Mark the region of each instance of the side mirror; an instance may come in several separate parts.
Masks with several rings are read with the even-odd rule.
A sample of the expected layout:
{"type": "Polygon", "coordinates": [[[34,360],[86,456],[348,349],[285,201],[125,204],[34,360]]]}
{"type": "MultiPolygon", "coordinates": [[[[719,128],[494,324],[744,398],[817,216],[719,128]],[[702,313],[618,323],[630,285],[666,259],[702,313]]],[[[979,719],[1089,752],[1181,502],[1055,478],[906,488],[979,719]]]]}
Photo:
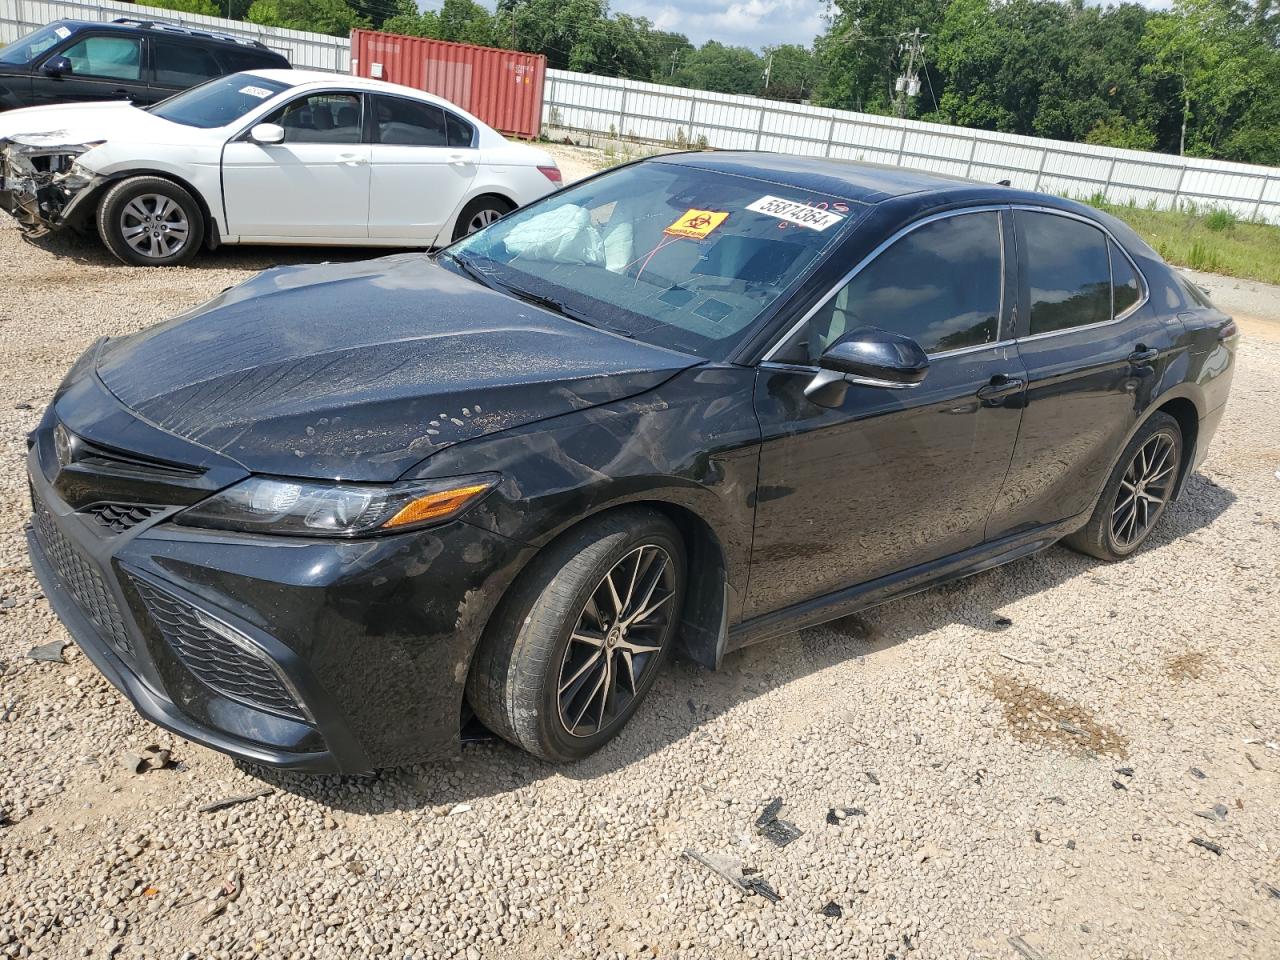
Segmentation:
{"type": "Polygon", "coordinates": [[[263,145],[281,144],[285,139],[285,131],[282,126],[272,123],[263,123],[253,126],[249,132],[249,139],[253,142],[263,145]]]}
{"type": "Polygon", "coordinates": [[[43,65],[43,73],[49,77],[56,78],[73,73],[73,67],[71,62],[67,57],[60,55],[56,55],[49,58],[43,65]]]}
{"type": "Polygon", "coordinates": [[[818,360],[820,371],[805,389],[805,396],[819,405],[833,407],[842,403],[849,383],[892,389],[912,388],[924,380],[929,368],[928,356],[916,341],[908,337],[871,327],[863,327],[850,332],[829,347],[818,360]]]}

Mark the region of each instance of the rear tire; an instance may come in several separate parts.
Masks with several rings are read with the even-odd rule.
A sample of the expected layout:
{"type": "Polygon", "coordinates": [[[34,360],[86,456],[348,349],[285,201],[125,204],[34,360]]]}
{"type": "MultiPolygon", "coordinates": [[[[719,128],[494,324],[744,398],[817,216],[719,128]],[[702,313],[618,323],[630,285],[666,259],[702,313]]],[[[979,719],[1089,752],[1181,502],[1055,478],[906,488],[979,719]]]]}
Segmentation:
{"type": "Polygon", "coordinates": [[[1120,457],[1086,526],[1065,538],[1064,544],[1075,550],[1109,562],[1121,560],[1135,553],[1143,544],[1162,517],[1175,490],[1182,466],[1183,440],[1179,424],[1172,416],[1158,411],[1138,430],[1120,457]]]}
{"type": "Polygon", "coordinates": [[[685,589],[685,550],[679,532],[665,516],[649,508],[625,508],[587,522],[548,547],[520,577],[499,606],[481,642],[468,679],[468,699],[480,719],[496,734],[542,759],[561,762],[580,759],[600,748],[622,729],[645,697],[671,648],[685,589]]]}
{"type": "Polygon", "coordinates": [[[137,176],[120,181],[109,188],[98,206],[96,220],[99,234],[105,246],[123,263],[138,266],[170,266],[188,263],[195,256],[204,240],[206,226],[202,210],[190,192],[173,181],[153,176],[137,176]]]}
{"type": "Polygon", "coordinates": [[[502,198],[494,196],[487,196],[474,199],[464,207],[455,224],[452,239],[456,241],[487,226],[513,210],[514,206],[502,198]]]}

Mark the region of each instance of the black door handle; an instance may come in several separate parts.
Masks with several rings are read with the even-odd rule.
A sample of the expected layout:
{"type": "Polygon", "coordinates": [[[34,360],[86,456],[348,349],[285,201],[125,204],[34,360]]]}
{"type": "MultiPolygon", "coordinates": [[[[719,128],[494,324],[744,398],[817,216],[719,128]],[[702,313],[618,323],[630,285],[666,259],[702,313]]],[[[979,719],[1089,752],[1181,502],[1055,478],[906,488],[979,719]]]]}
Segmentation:
{"type": "Polygon", "coordinates": [[[133,100],[133,95],[131,91],[122,88],[115,91],[114,92],[116,99],[133,100]]]}
{"type": "Polygon", "coordinates": [[[1127,357],[1127,361],[1131,366],[1140,367],[1150,366],[1159,356],[1159,351],[1154,348],[1146,348],[1143,344],[1139,344],[1137,349],[1127,357]]]}
{"type": "Polygon", "coordinates": [[[989,383],[978,389],[977,396],[986,405],[998,406],[1000,400],[1013,394],[1021,392],[1025,385],[1025,381],[1020,378],[1013,377],[1003,374],[996,374],[991,379],[989,383]]]}

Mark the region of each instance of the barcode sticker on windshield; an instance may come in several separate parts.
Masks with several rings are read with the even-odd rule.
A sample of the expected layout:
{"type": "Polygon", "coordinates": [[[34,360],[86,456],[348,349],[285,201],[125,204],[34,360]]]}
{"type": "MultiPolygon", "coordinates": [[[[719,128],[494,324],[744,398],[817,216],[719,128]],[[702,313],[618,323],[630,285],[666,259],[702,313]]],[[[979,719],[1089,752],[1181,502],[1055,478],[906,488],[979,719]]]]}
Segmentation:
{"type": "Polygon", "coordinates": [[[802,203],[771,196],[764,196],[745,207],[747,210],[767,215],[814,230],[822,231],[842,221],[844,217],[831,211],[810,206],[802,203]]]}
{"type": "Polygon", "coordinates": [[[55,34],[61,39],[65,39],[70,36],[71,31],[67,28],[62,26],[56,26],[54,29],[55,34]]]}
{"type": "Polygon", "coordinates": [[[255,97],[261,99],[272,96],[272,91],[268,89],[256,86],[249,85],[239,89],[239,93],[255,97]]]}

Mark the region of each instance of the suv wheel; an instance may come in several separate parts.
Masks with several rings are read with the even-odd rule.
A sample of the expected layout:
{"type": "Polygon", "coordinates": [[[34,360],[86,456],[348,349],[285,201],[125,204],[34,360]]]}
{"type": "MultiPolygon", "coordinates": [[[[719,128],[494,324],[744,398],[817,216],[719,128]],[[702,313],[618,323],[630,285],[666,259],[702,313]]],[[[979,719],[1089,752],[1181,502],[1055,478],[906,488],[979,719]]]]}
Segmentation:
{"type": "Polygon", "coordinates": [[[112,186],[103,197],[97,212],[97,225],[102,241],[117,258],[128,264],[140,266],[166,266],[188,263],[195,255],[204,240],[205,222],[199,206],[189,192],[174,182],[160,177],[140,176],[126,179],[112,186]]]}
{"type": "Polygon", "coordinates": [[[1168,414],[1156,413],[1139,429],[1122,454],[1087,525],[1063,540],[1065,544],[1076,550],[1107,561],[1121,560],[1138,550],[1161,518],[1175,489],[1182,464],[1183,440],[1179,423],[1168,414]]]}
{"type": "Polygon", "coordinates": [[[651,509],[625,508],[587,523],[548,548],[517,581],[493,618],[477,652],[468,681],[468,698],[477,715],[495,733],[541,758],[554,761],[578,760],[597,750],[621,730],[649,690],[669,650],[679,620],[685,585],[685,552],[680,534],[666,517],[651,509]]]}

